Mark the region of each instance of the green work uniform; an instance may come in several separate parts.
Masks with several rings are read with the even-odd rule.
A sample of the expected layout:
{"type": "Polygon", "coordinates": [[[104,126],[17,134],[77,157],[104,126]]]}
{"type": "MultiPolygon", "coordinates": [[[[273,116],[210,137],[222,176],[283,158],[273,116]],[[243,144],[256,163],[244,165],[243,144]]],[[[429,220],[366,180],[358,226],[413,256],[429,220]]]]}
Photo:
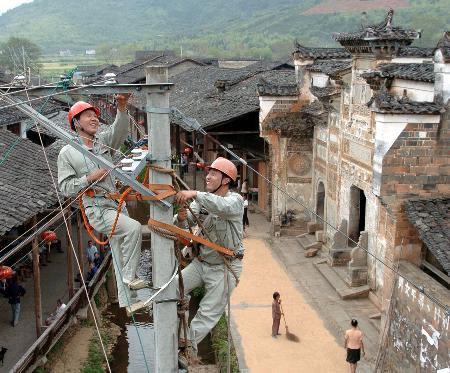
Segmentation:
{"type": "MultiPolygon", "coordinates": [[[[119,305],[123,307],[129,306],[131,294],[128,288],[122,281],[130,282],[134,279],[141,251],[141,224],[130,218],[124,204],[119,217],[115,232],[110,241],[113,257],[113,262],[117,281],[119,305]]],[[[81,191],[90,186],[87,180],[87,175],[100,168],[96,164],[70,145],[66,145],[61,150],[58,157],[58,187],[65,197],[74,197],[81,191]]],[[[89,222],[96,231],[105,234],[110,235],[117,211],[117,203],[113,200],[104,197],[104,192],[112,192],[116,191],[114,179],[109,175],[95,185],[96,195],[92,198],[84,194],[82,199],[89,222]]],[[[113,163],[110,148],[117,149],[122,145],[127,136],[129,121],[127,113],[118,111],[114,123],[95,135],[93,149],[83,145],[85,149],[113,163]]]]}
{"type": "MultiPolygon", "coordinates": [[[[223,256],[210,248],[200,245],[198,258],[196,258],[182,271],[185,293],[189,294],[194,288],[205,286],[205,294],[200,303],[199,308],[190,325],[190,339],[195,353],[197,353],[197,346],[214,327],[224,313],[228,297],[227,291],[229,287],[229,296],[236,286],[235,276],[224,265],[223,256]],[[228,277],[228,286],[226,282],[225,273],[228,277]]],[[[242,217],[244,210],[242,197],[238,193],[229,192],[223,197],[211,193],[197,192],[197,196],[190,206],[193,212],[200,218],[212,241],[224,247],[242,252],[244,250],[242,241],[243,233],[242,217]]],[[[228,262],[239,279],[242,269],[242,260],[233,258],[228,262]]],[[[190,226],[197,224],[189,211],[187,222],[190,226]]],[[[176,216],[177,226],[186,227],[186,222],[179,223],[176,216]]]]}

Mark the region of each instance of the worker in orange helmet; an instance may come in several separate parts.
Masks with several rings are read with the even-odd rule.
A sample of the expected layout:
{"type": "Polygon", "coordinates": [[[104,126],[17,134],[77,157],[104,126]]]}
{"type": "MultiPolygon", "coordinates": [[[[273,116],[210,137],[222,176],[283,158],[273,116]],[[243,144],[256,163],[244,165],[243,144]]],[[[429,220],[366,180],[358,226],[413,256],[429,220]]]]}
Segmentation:
{"type": "MultiPolygon", "coordinates": [[[[58,158],[58,187],[66,197],[74,197],[95,183],[92,189],[94,193],[93,197],[83,194],[83,202],[90,225],[98,232],[110,235],[116,216],[117,204],[114,200],[106,198],[105,194],[109,192],[116,192],[115,180],[108,174],[108,170],[101,168],[69,144],[61,149],[58,158]]],[[[122,94],[117,96],[117,113],[114,123],[99,133],[99,109],[86,102],[80,101],[73,105],[68,114],[69,124],[72,130],[76,131],[85,149],[113,163],[110,152],[111,148],[118,149],[123,143],[128,133],[129,118],[126,111],[129,95],[122,94]]],[[[119,216],[115,231],[110,241],[118,290],[118,298],[120,307],[127,307],[136,302],[131,299],[133,294],[130,289],[145,286],[143,282],[135,277],[141,250],[141,224],[129,217],[125,205],[119,216]]]]}
{"type": "MultiPolygon", "coordinates": [[[[197,346],[218,322],[226,307],[227,299],[237,284],[235,276],[239,279],[242,269],[242,261],[244,250],[242,239],[243,235],[242,217],[244,210],[244,201],[240,194],[230,191],[231,185],[237,181],[237,167],[228,159],[219,157],[207,168],[206,185],[207,192],[193,191],[179,191],[175,198],[176,202],[182,206],[186,204],[191,198],[190,208],[201,220],[211,240],[220,245],[234,251],[236,256],[227,259],[230,269],[225,265],[223,256],[217,252],[200,244],[198,256],[182,271],[185,293],[187,294],[195,288],[205,286],[205,294],[200,303],[198,311],[191,322],[189,335],[195,357],[197,353],[197,346]],[[228,284],[224,281],[226,273],[228,284]]],[[[195,226],[196,222],[192,214],[182,207],[178,212],[174,220],[179,227],[195,226]]]]}

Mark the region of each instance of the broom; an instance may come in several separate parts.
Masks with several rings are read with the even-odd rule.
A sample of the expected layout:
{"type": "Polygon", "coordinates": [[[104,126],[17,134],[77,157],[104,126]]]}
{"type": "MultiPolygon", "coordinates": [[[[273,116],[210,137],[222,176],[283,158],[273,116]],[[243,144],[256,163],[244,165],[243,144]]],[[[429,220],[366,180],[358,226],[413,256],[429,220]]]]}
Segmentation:
{"type": "Polygon", "coordinates": [[[290,332],[289,332],[288,328],[284,314],[284,313],[281,303],[280,305],[281,311],[283,316],[284,324],[285,322],[286,335],[287,339],[294,342],[300,342],[300,341],[299,337],[294,334],[290,332]]]}

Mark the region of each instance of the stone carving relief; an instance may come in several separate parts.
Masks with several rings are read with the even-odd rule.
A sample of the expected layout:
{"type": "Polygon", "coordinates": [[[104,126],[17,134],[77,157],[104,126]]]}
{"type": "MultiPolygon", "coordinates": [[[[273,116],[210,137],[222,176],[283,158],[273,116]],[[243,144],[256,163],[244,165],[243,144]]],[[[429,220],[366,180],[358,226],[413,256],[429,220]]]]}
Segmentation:
{"type": "Polygon", "coordinates": [[[311,165],[312,161],[310,156],[305,153],[288,153],[287,169],[288,177],[302,177],[310,175],[311,171],[311,165]]]}

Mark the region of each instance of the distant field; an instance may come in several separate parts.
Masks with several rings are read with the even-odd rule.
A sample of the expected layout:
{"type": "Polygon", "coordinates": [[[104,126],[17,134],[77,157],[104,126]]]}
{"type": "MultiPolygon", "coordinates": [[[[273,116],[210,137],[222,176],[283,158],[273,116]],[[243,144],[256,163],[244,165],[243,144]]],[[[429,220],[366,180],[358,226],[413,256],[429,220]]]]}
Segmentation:
{"type": "MultiPolygon", "coordinates": [[[[59,75],[69,71],[79,65],[100,65],[105,64],[105,59],[87,57],[83,56],[64,57],[52,56],[42,57],[39,62],[41,66],[41,72],[44,77],[58,76],[59,75]]],[[[126,63],[130,61],[129,59],[117,62],[115,61],[116,64],[121,65],[126,63]]]]}
{"type": "Polygon", "coordinates": [[[357,12],[380,9],[384,9],[386,10],[390,8],[394,9],[399,8],[408,7],[408,0],[325,0],[319,4],[309,9],[302,13],[304,15],[323,14],[332,13],[357,12]]]}

